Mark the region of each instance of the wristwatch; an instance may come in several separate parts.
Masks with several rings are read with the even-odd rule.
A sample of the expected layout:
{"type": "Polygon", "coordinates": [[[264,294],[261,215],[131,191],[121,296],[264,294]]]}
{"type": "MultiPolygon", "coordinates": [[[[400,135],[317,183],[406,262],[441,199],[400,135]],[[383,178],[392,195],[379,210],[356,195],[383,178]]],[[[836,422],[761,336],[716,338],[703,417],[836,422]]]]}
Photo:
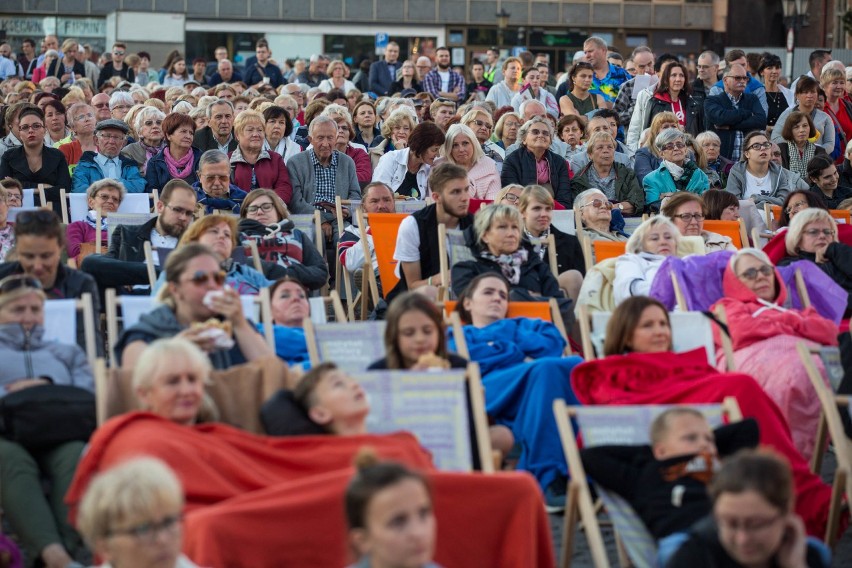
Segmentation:
{"type": "Polygon", "coordinates": [[[618,203],[617,206],[618,209],[623,211],[624,207],[623,203],[618,203]]]}

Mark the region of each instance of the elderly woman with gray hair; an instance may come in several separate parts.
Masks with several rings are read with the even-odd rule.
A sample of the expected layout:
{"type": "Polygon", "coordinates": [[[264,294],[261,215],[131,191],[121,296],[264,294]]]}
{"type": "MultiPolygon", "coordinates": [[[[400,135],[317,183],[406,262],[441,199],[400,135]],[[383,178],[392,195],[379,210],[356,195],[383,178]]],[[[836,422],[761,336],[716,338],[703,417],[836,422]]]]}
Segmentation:
{"type": "Polygon", "coordinates": [[[632,296],[647,296],[659,268],[667,257],[676,255],[680,232],[673,222],[665,216],[657,215],[643,222],[628,240],[625,253],[616,259],[615,276],[613,283],[613,298],[616,305],[632,296]]]}
{"type": "Polygon", "coordinates": [[[578,227],[578,231],[582,230],[582,235],[592,241],[603,240],[623,242],[627,241],[629,235],[617,230],[613,230],[612,223],[612,204],[601,189],[591,188],[580,193],[574,200],[573,208],[575,212],[580,214],[581,227],[578,227]]]}
{"type": "Polygon", "coordinates": [[[445,141],[441,149],[441,158],[436,160],[436,164],[446,161],[463,167],[468,171],[469,193],[471,198],[476,199],[493,201],[501,188],[500,178],[497,172],[497,165],[493,159],[485,155],[473,131],[468,126],[461,124],[454,124],[447,129],[445,141]]]}
{"type": "Polygon", "coordinates": [[[557,280],[546,263],[532,250],[523,244],[522,238],[524,223],[518,208],[507,205],[492,204],[483,208],[475,215],[474,228],[477,243],[473,246],[477,259],[460,262],[452,267],[451,278],[453,291],[457,295],[464,291],[472,280],[480,274],[491,272],[502,274],[511,284],[510,299],[514,301],[534,301],[538,299],[554,297],[559,298],[564,297],[557,280]]]}
{"type": "Polygon", "coordinates": [[[147,165],[149,160],[160,152],[166,144],[162,128],[162,124],[166,114],[153,106],[146,106],[137,112],[133,126],[139,137],[138,141],[127,145],[122,149],[121,154],[133,160],[138,164],[141,176],[145,175],[147,165]]]}
{"type": "Polygon", "coordinates": [[[119,120],[123,120],[132,106],[136,104],[131,94],[126,91],[113,91],[111,95],[110,94],[109,106],[112,117],[119,120]]]}
{"type": "Polygon", "coordinates": [[[675,128],[661,130],[654,140],[654,144],[663,159],[662,163],[659,168],[646,175],[643,180],[643,186],[646,196],[646,204],[653,210],[659,210],[660,204],[663,199],[679,191],[686,191],[700,195],[709,188],[709,181],[707,176],[690,157],[688,150],[686,134],[675,128]]]}
{"type": "Polygon", "coordinates": [[[556,201],[566,208],[570,208],[573,202],[568,168],[564,159],[550,149],[554,134],[553,126],[547,118],[536,116],[521,126],[518,135],[520,147],[506,157],[501,174],[501,182],[503,186],[515,183],[525,186],[530,185],[540,185],[548,189],[556,201]]]}
{"type": "Polygon", "coordinates": [[[127,193],[126,189],[120,181],[108,178],[97,181],[90,185],[86,192],[87,198],[88,212],[85,219],[69,223],[66,228],[66,248],[69,258],[75,258],[79,262],[86,253],[94,252],[93,246],[83,246],[95,244],[99,231],[102,243],[108,243],[108,238],[106,214],[116,212],[127,193]],[[100,231],[97,227],[97,212],[102,213],[100,231]]]}

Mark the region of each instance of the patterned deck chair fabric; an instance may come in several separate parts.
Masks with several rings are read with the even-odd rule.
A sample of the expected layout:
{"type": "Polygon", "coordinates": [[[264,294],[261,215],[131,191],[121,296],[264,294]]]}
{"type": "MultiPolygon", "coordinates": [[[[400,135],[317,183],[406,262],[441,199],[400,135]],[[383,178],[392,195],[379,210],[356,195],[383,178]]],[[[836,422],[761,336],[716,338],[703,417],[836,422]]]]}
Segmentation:
{"type": "Polygon", "coordinates": [[[386,325],[385,321],[367,321],[363,322],[353,322],[342,325],[336,323],[332,324],[306,325],[305,332],[312,365],[317,365],[322,362],[333,361],[342,369],[351,373],[364,372],[371,363],[385,356],[385,352],[383,339],[386,325]]]}

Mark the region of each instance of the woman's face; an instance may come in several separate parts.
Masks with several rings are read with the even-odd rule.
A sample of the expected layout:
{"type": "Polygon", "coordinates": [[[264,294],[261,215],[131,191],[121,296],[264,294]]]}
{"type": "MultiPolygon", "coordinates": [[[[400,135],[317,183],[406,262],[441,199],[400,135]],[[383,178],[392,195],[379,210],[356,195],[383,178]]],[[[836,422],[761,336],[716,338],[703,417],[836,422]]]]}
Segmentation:
{"type": "Polygon", "coordinates": [[[185,60],[179,60],[174,63],[173,70],[175,74],[182,75],[186,72],[186,64],[185,60]]]}
{"type": "Polygon", "coordinates": [[[608,226],[611,221],[612,214],[611,211],[611,205],[607,198],[602,194],[594,194],[587,197],[585,201],[581,206],[580,210],[582,220],[585,225],[599,225],[604,223],[608,226]]]}
{"type": "Polygon", "coordinates": [[[769,163],[771,156],[771,150],[772,144],[768,141],[766,137],[762,135],[752,137],[749,141],[748,145],[745,149],[745,156],[749,163],[753,165],[764,165],[769,163]]]}
{"type": "Polygon", "coordinates": [[[350,128],[348,122],[343,118],[334,119],[338,126],[336,146],[339,151],[345,151],[345,149],[349,143],[350,128]]]}
{"type": "Polygon", "coordinates": [[[509,205],[518,208],[519,206],[520,197],[522,190],[515,188],[508,190],[504,197],[501,199],[500,204],[509,205]]]}
{"type": "Polygon", "coordinates": [[[19,235],[16,240],[16,248],[18,255],[18,259],[24,272],[38,279],[44,288],[48,289],[54,286],[61,255],[62,249],[57,239],[38,235],[19,235]]]}
{"type": "Polygon", "coordinates": [[[223,260],[230,258],[233,248],[232,232],[230,227],[226,222],[212,226],[200,235],[198,242],[211,248],[223,260]]]}
{"type": "Polygon", "coordinates": [[[414,76],[416,70],[414,64],[410,62],[407,62],[402,65],[402,77],[410,78],[414,76]]]}
{"type": "Polygon", "coordinates": [[[338,65],[334,66],[331,72],[331,76],[334,78],[338,79],[343,78],[344,74],[344,69],[343,65],[338,65]]]}
{"type": "Polygon", "coordinates": [[[434,161],[438,156],[440,152],[440,145],[436,145],[428,148],[419,158],[422,162],[429,165],[433,165],[434,161]]]}
{"type": "Polygon", "coordinates": [[[430,496],[423,483],[417,479],[407,478],[385,488],[374,494],[367,507],[365,517],[365,528],[354,531],[353,535],[360,553],[370,558],[372,565],[405,568],[419,568],[432,562],[436,538],[436,522],[430,496]]]}
{"type": "Polygon", "coordinates": [[[411,124],[407,121],[401,121],[399,124],[391,128],[391,140],[396,147],[402,147],[407,146],[407,142],[412,130],[411,124]]]}
{"type": "Polygon", "coordinates": [[[772,505],[764,497],[754,490],[748,490],[741,493],[723,492],[717,499],[713,507],[713,514],[717,523],[720,544],[736,563],[743,566],[756,566],[769,565],[782,545],[786,530],[788,514],[772,505]]]}
{"type": "Polygon", "coordinates": [[[44,122],[38,116],[30,114],[20,119],[18,129],[20,134],[19,138],[24,146],[30,149],[37,149],[43,146],[44,138],[44,122]]]}
{"type": "Polygon", "coordinates": [[[274,142],[277,144],[283,137],[286,130],[287,122],[286,118],[282,116],[283,117],[270,119],[265,122],[265,133],[266,137],[270,142],[270,146],[274,142]]]}
{"type": "Polygon", "coordinates": [[[764,78],[765,82],[776,83],[780,79],[781,68],[777,66],[765,68],[762,74],[764,78]]]}
{"type": "Polygon", "coordinates": [[[632,351],[640,353],[654,353],[667,351],[671,350],[671,331],[667,314],[658,306],[652,305],[645,308],[642,313],[628,345],[632,351]]]}
{"type": "Polygon", "coordinates": [[[402,357],[404,366],[408,368],[416,364],[419,358],[423,355],[436,353],[439,346],[439,331],[434,321],[427,315],[419,310],[412,309],[402,315],[399,320],[398,343],[398,348],[402,357]]]}
{"type": "Polygon", "coordinates": [[[807,118],[803,117],[797,124],[793,126],[792,130],[793,140],[796,144],[804,144],[808,140],[810,132],[810,124],[807,118]]]}
{"type": "Polygon", "coordinates": [[[837,189],[839,180],[839,175],[834,164],[831,165],[820,172],[820,174],[814,178],[811,178],[814,183],[825,193],[831,193],[837,189]]]}
{"type": "Polygon", "coordinates": [[[271,308],[274,323],[290,327],[302,327],[303,319],[310,316],[310,309],[308,297],[303,288],[299,285],[293,282],[285,282],[277,287],[271,301],[271,308]]]}
{"type": "Polygon", "coordinates": [[[191,150],[194,135],[194,131],[190,126],[182,125],[168,136],[169,145],[173,154],[175,149],[181,149],[183,154],[191,150]]]}
{"type": "Polygon", "coordinates": [[[550,148],[551,140],[551,135],[550,130],[546,124],[539,122],[535,123],[529,128],[523,141],[523,145],[529,149],[534,151],[537,150],[544,151],[550,148]]]}
{"type": "Polygon", "coordinates": [[[774,270],[772,266],[766,264],[754,256],[746,254],[740,257],[735,266],[735,272],[738,279],[759,298],[770,302],[775,300],[777,293],[774,270]]]}
{"type": "Polygon", "coordinates": [[[660,153],[664,159],[681,166],[685,161],[687,154],[687,148],[683,139],[678,139],[667,143],[660,151],[660,153]]]}
{"type": "Polygon", "coordinates": [[[807,112],[812,111],[816,106],[818,98],[818,91],[815,89],[810,91],[799,93],[801,94],[796,95],[800,110],[807,112]]]}
{"type": "Polygon", "coordinates": [[[720,143],[710,139],[706,139],[702,142],[701,146],[709,162],[718,159],[720,152],[720,143]]]}
{"type": "Polygon", "coordinates": [[[824,90],[829,99],[835,100],[841,97],[845,94],[845,84],[846,82],[844,78],[839,78],[834,80],[828,85],[824,86],[824,90]]]}
{"type": "Polygon", "coordinates": [[[43,311],[44,303],[39,294],[34,291],[25,294],[13,301],[8,302],[0,308],[0,324],[9,324],[13,323],[21,325],[25,330],[30,330],[36,325],[44,325],[44,316],[43,311]]]}
{"type": "Polygon", "coordinates": [[[828,220],[817,220],[805,225],[801,235],[801,239],[798,248],[802,251],[809,253],[815,253],[820,250],[824,250],[836,237],[836,228],[833,222],[828,220]]]}
{"type": "Polygon", "coordinates": [[[154,509],[154,514],[150,517],[137,516],[114,527],[110,527],[111,536],[97,542],[96,551],[109,565],[130,568],[171,568],[177,565],[182,543],[182,527],[180,506],[161,506],[154,509]]]}
{"type": "Polygon", "coordinates": [[[50,106],[45,108],[45,122],[47,127],[50,132],[64,132],[66,124],[66,116],[56,110],[53,106],[50,106]]]}
{"type": "Polygon", "coordinates": [[[451,156],[456,163],[460,165],[468,168],[472,165],[472,161],[474,153],[474,148],[473,143],[468,136],[463,135],[459,135],[455,137],[452,145],[451,156]]]}
{"type": "Polygon", "coordinates": [[[180,306],[184,306],[190,313],[192,321],[205,321],[216,314],[202,302],[208,292],[222,290],[223,284],[222,271],[218,261],[208,254],[204,254],[189,261],[184,271],[179,277],[177,282],[168,284],[176,303],[180,306]],[[218,278],[222,279],[217,283],[218,278]]]}
{"type": "Polygon", "coordinates": [[[270,225],[282,220],[278,218],[278,211],[275,210],[275,205],[268,195],[262,195],[249,204],[246,210],[246,217],[264,224],[265,225],[270,225]]]}
{"type": "Polygon", "coordinates": [[[790,200],[787,205],[786,211],[789,218],[791,219],[800,211],[809,207],[808,201],[804,195],[800,193],[796,193],[790,200]]]}
{"type": "Polygon", "coordinates": [[[474,132],[477,139],[480,144],[484,144],[490,138],[493,127],[492,118],[484,113],[479,113],[472,122],[467,124],[474,132]]]}
{"type": "Polygon", "coordinates": [[[581,69],[576,72],[573,79],[575,87],[582,91],[586,91],[590,89],[592,83],[593,71],[589,69],[581,69]]]}
{"type": "Polygon", "coordinates": [[[740,210],[739,205],[729,205],[721,212],[720,220],[727,221],[738,221],[740,218],[740,210]]]}
{"type": "Polygon", "coordinates": [[[532,199],[523,213],[524,223],[527,229],[535,234],[540,234],[550,227],[552,220],[552,206],[532,199]]]}
{"type": "Polygon", "coordinates": [[[222,98],[228,100],[233,100],[236,96],[235,92],[231,89],[223,89],[216,95],[220,98],[222,98]]]}
{"type": "Polygon", "coordinates": [[[684,87],[686,80],[683,68],[679,66],[672,68],[670,72],[669,81],[669,87],[671,91],[680,92],[684,87]]]}
{"type": "Polygon", "coordinates": [[[520,245],[521,229],[515,219],[511,218],[496,218],[492,221],[491,225],[482,236],[481,240],[487,247],[490,252],[495,255],[511,254],[517,251],[520,245]]]}
{"type": "Polygon", "coordinates": [[[97,192],[97,194],[92,198],[88,199],[88,206],[90,210],[99,210],[103,213],[111,213],[117,211],[118,208],[121,202],[121,192],[116,188],[106,187],[97,192]]]}
{"type": "Polygon", "coordinates": [[[162,365],[157,373],[151,380],[150,386],[146,389],[139,389],[137,394],[144,408],[162,417],[182,425],[190,425],[195,422],[203,397],[205,376],[203,370],[195,368],[192,361],[187,357],[175,356],[169,358],[168,365],[162,365]]]}
{"type": "Polygon", "coordinates": [[[659,225],[648,230],[643,240],[643,250],[648,253],[664,256],[670,256],[674,254],[676,250],[676,236],[668,226],[663,225],[659,225]]]}
{"type": "Polygon", "coordinates": [[[702,208],[700,204],[694,201],[690,201],[680,206],[675,212],[673,220],[681,234],[685,236],[698,236],[702,234],[704,217],[702,208]]]}
{"type": "Polygon", "coordinates": [[[517,139],[518,130],[521,124],[520,120],[512,116],[506,118],[503,125],[503,139],[511,143],[515,143],[517,139]]]}
{"type": "Polygon", "coordinates": [[[505,318],[508,310],[508,300],[509,292],[504,281],[500,278],[488,277],[481,280],[471,296],[465,299],[464,307],[471,314],[474,325],[486,325],[505,318]]]}
{"type": "Polygon", "coordinates": [[[347,106],[351,113],[357,103],[361,100],[361,95],[354,91],[350,90],[350,92],[346,94],[347,106]]]}
{"type": "Polygon", "coordinates": [[[526,76],[525,81],[531,88],[536,89],[540,88],[540,75],[538,71],[534,70],[528,72],[526,76]]]}
{"type": "Polygon", "coordinates": [[[611,166],[614,161],[615,145],[609,141],[600,141],[593,146],[591,153],[591,160],[598,166],[611,166]]]}
{"type": "Polygon", "coordinates": [[[141,135],[142,139],[151,145],[155,145],[162,141],[163,137],[162,125],[163,119],[158,117],[149,117],[142,122],[141,135]]]}
{"type": "Polygon", "coordinates": [[[580,145],[584,134],[577,122],[571,122],[563,127],[561,134],[562,141],[573,147],[580,145]]]}
{"type": "Polygon", "coordinates": [[[264,124],[253,121],[243,126],[239,135],[237,136],[240,147],[252,153],[257,153],[261,151],[265,137],[264,124]]]}
{"type": "Polygon", "coordinates": [[[22,207],[22,194],[20,189],[16,187],[12,187],[10,188],[6,188],[7,199],[6,204],[9,207],[22,207]]]}
{"type": "Polygon", "coordinates": [[[370,106],[365,104],[358,108],[357,112],[354,118],[355,123],[360,127],[365,129],[374,127],[376,120],[375,110],[370,106]]]}

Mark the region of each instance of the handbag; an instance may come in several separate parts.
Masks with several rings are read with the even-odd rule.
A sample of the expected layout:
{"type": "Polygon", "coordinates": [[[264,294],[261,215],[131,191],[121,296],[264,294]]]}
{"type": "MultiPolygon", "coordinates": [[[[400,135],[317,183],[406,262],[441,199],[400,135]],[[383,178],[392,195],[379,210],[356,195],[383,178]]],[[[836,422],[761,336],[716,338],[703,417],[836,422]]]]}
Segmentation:
{"type": "Polygon", "coordinates": [[[69,441],[87,441],[97,426],[94,394],[84,389],[68,385],[54,385],[50,384],[27,388],[6,395],[0,401],[0,435],[9,440],[18,443],[29,450],[43,450],[52,448],[69,441]]]}

